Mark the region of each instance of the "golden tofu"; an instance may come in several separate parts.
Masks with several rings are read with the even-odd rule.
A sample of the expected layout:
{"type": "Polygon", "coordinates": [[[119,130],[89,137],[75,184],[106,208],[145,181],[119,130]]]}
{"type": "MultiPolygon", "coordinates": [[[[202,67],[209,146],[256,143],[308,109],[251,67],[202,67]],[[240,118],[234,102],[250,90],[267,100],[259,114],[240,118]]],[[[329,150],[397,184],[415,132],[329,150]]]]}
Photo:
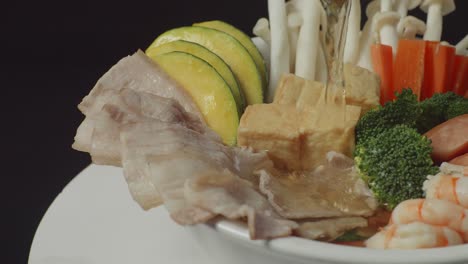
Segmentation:
{"type": "Polygon", "coordinates": [[[276,91],[275,96],[273,103],[275,104],[294,105],[299,108],[303,108],[309,106],[313,106],[317,103],[320,96],[324,89],[324,85],[319,82],[307,80],[299,77],[293,74],[284,74],[280,80],[276,91]]]}
{"type": "Polygon", "coordinates": [[[277,168],[291,170],[306,170],[313,169],[325,162],[325,154],[330,151],[336,151],[351,156],[354,146],[354,128],[360,113],[360,107],[346,106],[346,115],[338,110],[339,106],[328,106],[327,112],[315,107],[306,107],[299,109],[292,105],[270,104],[257,104],[248,107],[241,119],[238,134],[238,145],[243,146],[249,146],[256,150],[266,150],[277,168]]]}
{"type": "MultiPolygon", "coordinates": [[[[361,67],[350,64],[345,64],[344,69],[344,73],[346,97],[346,104],[353,105],[361,107],[361,115],[373,108],[379,105],[380,87],[380,80],[377,75],[361,67]]],[[[282,104],[290,104],[295,105],[299,108],[316,105],[324,89],[324,84],[314,81],[307,80],[299,77],[293,74],[284,74],[278,85],[273,103],[282,104]]]]}
{"type": "Polygon", "coordinates": [[[372,72],[371,72],[364,68],[348,63],[344,65],[344,75],[346,94],[346,100],[347,104],[352,105],[359,106],[362,108],[361,115],[380,104],[380,80],[379,76],[372,72]]]}
{"type": "MultiPolygon", "coordinates": [[[[280,82],[274,100],[273,104],[258,104],[249,106],[245,111],[240,121],[238,133],[238,145],[243,146],[249,146],[256,150],[266,150],[277,168],[291,170],[312,170],[325,162],[328,151],[335,151],[351,157],[354,149],[354,130],[361,113],[361,107],[348,104],[348,96],[346,102],[339,96],[332,96],[333,100],[327,101],[320,99],[325,91],[324,85],[318,82],[306,80],[291,74],[284,74],[280,82]]],[[[351,81],[349,94],[359,96],[371,96],[366,92],[355,87],[360,83],[351,81]]],[[[351,99],[361,103],[370,103],[369,99],[351,99]]],[[[364,76],[360,72],[354,76],[364,76]]]]}
{"type": "Polygon", "coordinates": [[[255,104],[247,107],[241,119],[238,132],[238,145],[251,147],[256,150],[268,150],[269,156],[278,168],[293,170],[301,167],[300,162],[300,141],[299,129],[300,119],[297,114],[297,110],[294,106],[274,104],[255,104]]]}
{"type": "Polygon", "coordinates": [[[354,137],[355,137],[354,129],[360,115],[360,107],[352,106],[347,105],[344,113],[338,109],[339,105],[334,106],[326,106],[328,109],[319,113],[316,111],[309,111],[303,110],[305,116],[307,121],[302,123],[301,132],[301,170],[308,170],[313,169],[324,163],[326,155],[329,151],[335,151],[343,154],[351,158],[355,145],[354,137]]]}

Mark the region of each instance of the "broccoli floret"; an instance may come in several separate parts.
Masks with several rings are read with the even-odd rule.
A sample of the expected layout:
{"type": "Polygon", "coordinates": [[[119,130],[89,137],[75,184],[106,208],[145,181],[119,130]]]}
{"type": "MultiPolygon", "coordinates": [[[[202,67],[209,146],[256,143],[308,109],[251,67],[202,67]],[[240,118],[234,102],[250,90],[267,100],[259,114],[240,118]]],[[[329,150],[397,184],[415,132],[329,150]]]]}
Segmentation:
{"type": "Polygon", "coordinates": [[[365,237],[357,233],[356,229],[355,229],[348,231],[339,237],[334,240],[334,242],[346,242],[361,241],[365,240],[369,237],[365,237]]]}
{"type": "Polygon", "coordinates": [[[448,110],[452,104],[457,104],[461,101],[465,101],[464,98],[452,92],[448,92],[444,93],[439,93],[435,94],[430,98],[423,101],[420,104],[422,111],[420,118],[418,119],[416,127],[421,134],[423,134],[431,129],[436,126],[448,120],[448,116],[452,116],[461,111],[461,109],[455,110],[459,108],[454,108],[451,110],[452,114],[448,115],[448,110]]]}
{"type": "Polygon", "coordinates": [[[446,117],[446,120],[448,120],[455,117],[466,114],[468,114],[468,99],[463,98],[461,99],[456,101],[449,105],[447,109],[445,117],[446,117]]]}
{"type": "Polygon", "coordinates": [[[367,140],[356,146],[355,153],[355,161],[360,175],[367,183],[380,203],[386,205],[389,209],[393,209],[399,202],[409,199],[423,197],[422,185],[428,175],[433,175],[438,172],[438,168],[434,166],[430,155],[432,151],[431,143],[429,139],[421,135],[413,128],[403,125],[397,125],[367,140]]]}
{"type": "Polygon", "coordinates": [[[397,96],[396,101],[388,102],[382,107],[380,106],[366,113],[358,122],[355,129],[356,135],[356,143],[358,144],[363,141],[365,141],[387,130],[388,129],[397,125],[405,125],[411,127],[415,127],[418,119],[422,112],[418,102],[417,97],[412,91],[411,89],[404,89],[401,93],[396,95],[397,96]]]}

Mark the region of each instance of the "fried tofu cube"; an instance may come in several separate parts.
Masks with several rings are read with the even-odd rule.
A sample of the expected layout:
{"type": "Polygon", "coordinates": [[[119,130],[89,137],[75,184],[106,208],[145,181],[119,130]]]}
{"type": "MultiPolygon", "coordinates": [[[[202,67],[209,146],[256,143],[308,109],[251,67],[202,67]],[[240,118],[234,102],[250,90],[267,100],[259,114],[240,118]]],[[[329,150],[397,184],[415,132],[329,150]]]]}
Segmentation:
{"type": "Polygon", "coordinates": [[[344,75],[346,94],[346,101],[348,105],[353,105],[361,107],[361,115],[365,114],[369,110],[379,105],[380,103],[380,80],[379,76],[372,72],[364,68],[349,63],[344,65],[344,75]]]}
{"type": "Polygon", "coordinates": [[[324,85],[322,83],[301,78],[293,74],[284,74],[280,80],[278,85],[273,103],[276,104],[290,105],[294,105],[300,109],[306,107],[314,106],[318,101],[320,96],[324,89],[324,85]]]}
{"type": "MultiPolygon", "coordinates": [[[[345,103],[340,96],[332,95],[334,100],[325,102],[320,99],[325,91],[324,85],[318,82],[306,80],[291,74],[284,74],[280,82],[273,103],[252,105],[246,109],[240,121],[238,132],[238,145],[251,147],[256,150],[266,150],[277,168],[289,170],[307,170],[314,169],[325,162],[327,152],[335,151],[351,157],[354,149],[354,130],[361,113],[360,103],[370,103],[369,99],[354,99],[347,95],[345,103]],[[348,100],[355,102],[358,106],[348,104],[348,100]]],[[[362,96],[368,96],[365,92],[356,88],[356,91],[349,91],[350,95],[362,96]]],[[[350,87],[354,88],[360,82],[352,82],[350,87]]]]}
{"type": "Polygon", "coordinates": [[[267,150],[269,156],[278,168],[292,170],[297,169],[301,167],[300,160],[300,142],[299,127],[300,121],[297,113],[297,109],[293,106],[274,104],[256,104],[247,107],[241,119],[238,132],[238,145],[251,147],[256,150],[267,150]]]}
{"type": "Polygon", "coordinates": [[[304,109],[305,122],[302,123],[300,134],[301,134],[301,170],[307,170],[314,169],[325,162],[326,153],[333,151],[352,157],[355,145],[354,139],[355,135],[354,130],[360,115],[360,107],[352,106],[346,106],[345,118],[340,112],[332,108],[324,117],[320,116],[321,120],[317,120],[317,116],[324,113],[317,113],[317,110],[311,111],[304,109]]]}
{"type": "MultiPolygon", "coordinates": [[[[361,116],[369,110],[379,105],[380,91],[380,80],[378,76],[368,70],[352,64],[344,64],[344,73],[346,97],[346,104],[361,107],[361,116]]],[[[302,108],[316,105],[325,87],[323,83],[304,79],[293,74],[284,74],[278,85],[273,103],[280,104],[288,104],[295,105],[299,108],[302,108]]]]}

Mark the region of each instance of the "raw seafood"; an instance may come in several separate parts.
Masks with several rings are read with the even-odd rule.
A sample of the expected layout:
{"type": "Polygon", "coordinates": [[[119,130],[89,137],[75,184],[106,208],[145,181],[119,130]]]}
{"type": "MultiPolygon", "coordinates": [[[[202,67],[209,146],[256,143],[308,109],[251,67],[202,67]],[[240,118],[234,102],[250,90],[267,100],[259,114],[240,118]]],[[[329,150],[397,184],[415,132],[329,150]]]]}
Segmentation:
{"type": "Polygon", "coordinates": [[[461,235],[465,242],[468,242],[468,210],[460,206],[445,200],[431,199],[414,199],[412,200],[407,200],[399,204],[393,211],[390,220],[391,224],[405,224],[415,222],[421,222],[437,226],[446,226],[456,231],[461,235]]]}
{"type": "MultiPolygon", "coordinates": [[[[428,176],[428,178],[423,185],[423,189],[426,194],[426,198],[430,198],[446,200],[451,202],[455,204],[458,204],[468,209],[468,169],[466,175],[460,173],[465,169],[461,169],[457,172],[455,171],[449,172],[451,171],[442,172],[434,176],[428,176]]],[[[446,168],[451,165],[452,170],[458,167],[465,168],[468,167],[455,166],[444,163],[442,168],[446,168]]]]}
{"type": "Polygon", "coordinates": [[[463,243],[461,236],[456,231],[444,226],[434,226],[415,221],[414,223],[397,225],[397,224],[388,226],[369,239],[365,243],[368,248],[387,249],[415,249],[424,248],[443,247],[453,245],[458,245],[463,243]]]}

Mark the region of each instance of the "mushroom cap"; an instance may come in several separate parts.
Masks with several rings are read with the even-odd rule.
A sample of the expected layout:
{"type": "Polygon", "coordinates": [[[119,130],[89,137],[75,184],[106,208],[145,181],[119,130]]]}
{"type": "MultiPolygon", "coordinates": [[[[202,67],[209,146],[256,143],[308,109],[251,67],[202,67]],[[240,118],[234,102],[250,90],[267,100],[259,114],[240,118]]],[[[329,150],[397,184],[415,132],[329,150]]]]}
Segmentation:
{"type": "Polygon", "coordinates": [[[406,28],[411,27],[415,29],[419,34],[423,34],[426,30],[426,27],[425,22],[413,16],[408,16],[403,18],[398,22],[397,29],[398,34],[403,34],[406,28]]]}
{"type": "Polygon", "coordinates": [[[411,10],[415,8],[421,4],[422,0],[395,0],[397,6],[403,3],[405,3],[408,10],[411,10]]]}
{"type": "Polygon", "coordinates": [[[454,11],[456,7],[454,1],[455,0],[423,0],[423,2],[420,6],[420,9],[427,13],[429,8],[432,4],[439,3],[441,4],[441,12],[443,16],[444,16],[454,11]]]}
{"type": "Polygon", "coordinates": [[[372,18],[376,13],[380,11],[380,0],[376,0],[369,3],[366,8],[366,15],[368,19],[372,18]]]}
{"type": "Polygon", "coordinates": [[[375,15],[372,22],[373,23],[373,27],[375,31],[379,31],[382,26],[385,25],[391,24],[392,25],[397,25],[401,17],[400,17],[399,13],[398,13],[394,11],[388,11],[386,12],[380,12],[376,14],[375,15]]]}

